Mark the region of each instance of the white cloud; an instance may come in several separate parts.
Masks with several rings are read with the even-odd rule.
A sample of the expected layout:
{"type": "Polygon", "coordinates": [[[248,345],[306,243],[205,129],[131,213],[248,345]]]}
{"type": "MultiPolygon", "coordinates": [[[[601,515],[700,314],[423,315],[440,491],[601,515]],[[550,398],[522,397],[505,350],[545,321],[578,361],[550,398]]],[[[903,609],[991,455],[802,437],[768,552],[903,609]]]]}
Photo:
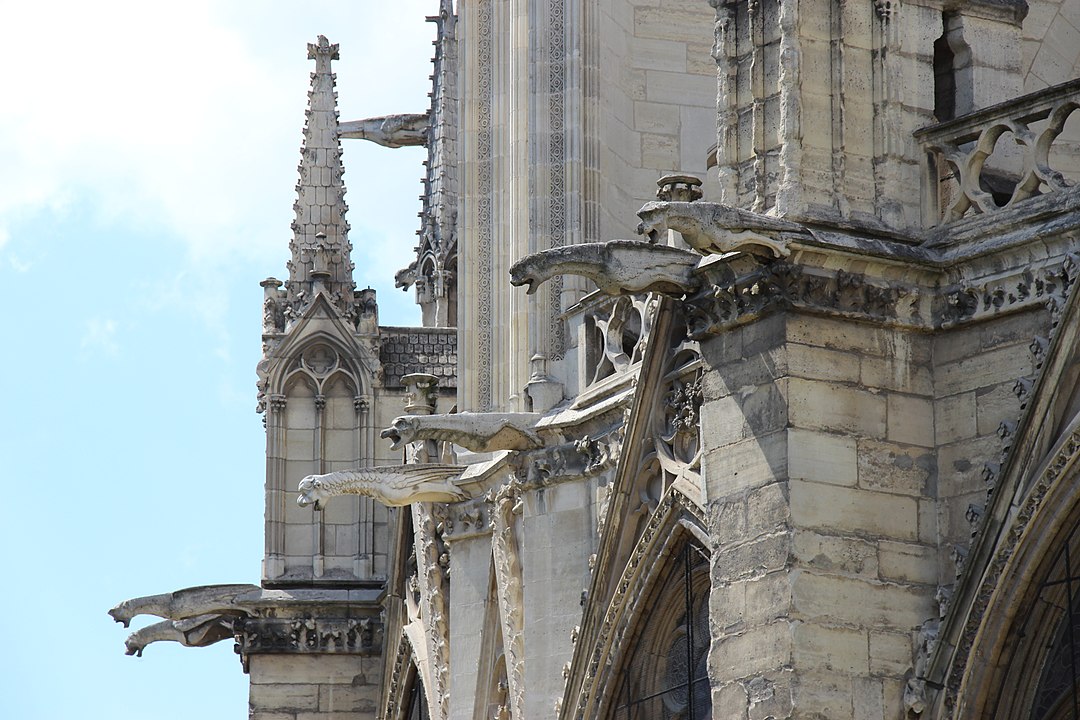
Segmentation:
{"type": "MultiPolygon", "coordinates": [[[[32,267],[32,263],[28,261],[24,261],[18,256],[13,253],[8,256],[9,264],[16,273],[27,273],[32,267]]],[[[3,245],[2,239],[4,238],[0,237],[0,246],[3,245]]]]}
{"type": "Polygon", "coordinates": [[[92,352],[97,351],[112,356],[118,355],[119,346],[116,340],[117,324],[115,320],[95,317],[88,320],[85,324],[83,336],[81,342],[81,348],[85,351],[92,352]]]}
{"type": "MultiPolygon", "coordinates": [[[[316,2],[304,4],[198,0],[177,4],[144,3],[138,0],[110,0],[100,3],[63,0],[56,3],[6,3],[0,28],[0,65],[13,70],[0,75],[0,218],[0,245],[33,242],[36,238],[15,236],[16,219],[38,213],[61,213],[75,201],[90,203],[101,222],[140,229],[150,236],[171,236],[184,242],[195,262],[224,262],[237,253],[250,258],[270,250],[284,262],[309,71],[305,45],[321,31],[343,47],[337,69],[343,118],[425,109],[433,27],[422,20],[438,6],[436,0],[414,0],[387,5],[366,3],[343,9],[340,3],[316,2]],[[48,28],[47,36],[26,31],[30,28],[48,28]]],[[[387,152],[363,168],[349,167],[347,178],[352,191],[382,193],[380,223],[414,229],[418,181],[400,190],[386,188],[379,164],[400,165],[403,156],[387,152]]],[[[419,179],[419,162],[411,159],[410,177],[419,179]]]]}

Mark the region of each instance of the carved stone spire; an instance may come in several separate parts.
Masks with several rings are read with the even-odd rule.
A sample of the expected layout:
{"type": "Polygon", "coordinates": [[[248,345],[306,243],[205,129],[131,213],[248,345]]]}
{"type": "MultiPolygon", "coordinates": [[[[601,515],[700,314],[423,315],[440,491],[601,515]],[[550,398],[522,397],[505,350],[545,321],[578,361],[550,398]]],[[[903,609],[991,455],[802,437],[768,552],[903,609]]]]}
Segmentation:
{"type": "Polygon", "coordinates": [[[338,59],[338,45],[329,43],[326,37],[320,35],[316,44],[308,44],[308,58],[316,61],[315,71],[311,76],[311,87],[304,131],[295,212],[287,288],[290,306],[296,311],[321,291],[343,312],[350,312],[354,294],[353,265],[350,258],[351,246],[348,239],[349,226],[345,219],[347,209],[338,128],[337,95],[334,89],[336,77],[331,71],[331,61],[338,59]]]}

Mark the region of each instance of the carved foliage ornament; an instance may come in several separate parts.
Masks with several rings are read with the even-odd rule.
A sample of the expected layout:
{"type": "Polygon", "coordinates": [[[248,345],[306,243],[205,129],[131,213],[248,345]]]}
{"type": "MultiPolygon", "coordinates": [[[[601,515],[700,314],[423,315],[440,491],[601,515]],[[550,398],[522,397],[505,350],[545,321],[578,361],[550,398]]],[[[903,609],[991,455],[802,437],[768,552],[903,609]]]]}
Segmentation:
{"type": "Polygon", "coordinates": [[[379,654],[382,644],[382,621],[376,617],[337,619],[306,617],[302,618],[241,618],[235,625],[239,653],[245,657],[252,653],[349,653],[369,655],[379,654]]]}
{"type": "Polygon", "coordinates": [[[840,271],[834,274],[818,274],[782,260],[764,262],[754,270],[732,281],[714,285],[684,302],[683,309],[687,316],[689,337],[700,339],[723,331],[732,326],[780,309],[791,307],[810,307],[827,313],[913,323],[919,320],[918,289],[874,284],[861,275],[840,271]]]}
{"type": "Polygon", "coordinates": [[[1054,313],[1060,310],[1064,298],[1080,273],[1080,255],[1068,252],[1060,266],[1043,268],[1037,271],[1025,270],[1020,276],[1005,284],[991,283],[964,286],[948,290],[943,297],[939,323],[943,328],[994,313],[1004,309],[1044,302],[1054,313]]]}

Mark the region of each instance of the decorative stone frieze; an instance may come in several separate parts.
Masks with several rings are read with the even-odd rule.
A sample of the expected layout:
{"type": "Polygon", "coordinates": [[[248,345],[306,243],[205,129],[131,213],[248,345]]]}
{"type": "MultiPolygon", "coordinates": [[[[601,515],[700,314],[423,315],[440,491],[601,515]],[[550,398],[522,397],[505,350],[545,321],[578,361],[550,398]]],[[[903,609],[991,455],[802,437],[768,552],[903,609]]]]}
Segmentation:
{"type": "Polygon", "coordinates": [[[383,627],[381,619],[377,616],[347,617],[329,617],[316,613],[317,608],[309,608],[310,615],[305,617],[278,617],[240,618],[235,623],[237,649],[247,670],[249,662],[248,657],[256,653],[302,653],[321,654],[340,653],[364,655],[377,655],[381,652],[383,627]]]}
{"type": "Polygon", "coordinates": [[[685,300],[683,309],[687,317],[689,338],[699,340],[781,309],[798,308],[835,316],[856,318],[893,324],[921,324],[920,288],[912,286],[887,285],[856,273],[818,268],[807,268],[782,260],[765,262],[729,281],[713,284],[685,300]]]}

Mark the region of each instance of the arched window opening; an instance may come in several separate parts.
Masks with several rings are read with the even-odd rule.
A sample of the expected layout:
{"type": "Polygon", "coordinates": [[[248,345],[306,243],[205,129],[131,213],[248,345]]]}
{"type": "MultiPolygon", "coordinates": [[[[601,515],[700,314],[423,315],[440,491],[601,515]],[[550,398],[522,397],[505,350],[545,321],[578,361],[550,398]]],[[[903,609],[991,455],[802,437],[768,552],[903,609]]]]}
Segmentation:
{"type": "MultiPolygon", "coordinates": [[[[1079,539],[1078,526],[1073,528],[1063,548],[1054,562],[1054,567],[1048,578],[1040,584],[1036,603],[1045,606],[1028,615],[1026,625],[1031,625],[1031,616],[1039,617],[1039,624],[1045,628],[1056,628],[1046,641],[1049,649],[1042,667],[1030,717],[1034,720],[1080,720],[1080,560],[1075,542],[1079,539]]],[[[1025,627],[1021,632],[1025,635],[1039,632],[1040,628],[1025,627]]]]}
{"type": "Polygon", "coordinates": [[[411,674],[411,680],[406,695],[407,701],[405,706],[406,711],[404,716],[405,720],[429,720],[430,715],[427,707],[425,693],[422,680],[414,665],[411,674]]]}
{"type": "Polygon", "coordinates": [[[687,542],[670,559],[670,567],[660,580],[642,614],[612,702],[612,720],[700,720],[712,717],[711,694],[707,668],[710,639],[708,627],[709,566],[707,554],[695,543],[687,542]]]}
{"type": "Polygon", "coordinates": [[[934,53],[933,61],[934,69],[934,114],[938,122],[943,122],[956,118],[956,84],[955,55],[950,45],[948,37],[948,16],[943,16],[943,33],[934,43],[933,49],[934,53]]]}

